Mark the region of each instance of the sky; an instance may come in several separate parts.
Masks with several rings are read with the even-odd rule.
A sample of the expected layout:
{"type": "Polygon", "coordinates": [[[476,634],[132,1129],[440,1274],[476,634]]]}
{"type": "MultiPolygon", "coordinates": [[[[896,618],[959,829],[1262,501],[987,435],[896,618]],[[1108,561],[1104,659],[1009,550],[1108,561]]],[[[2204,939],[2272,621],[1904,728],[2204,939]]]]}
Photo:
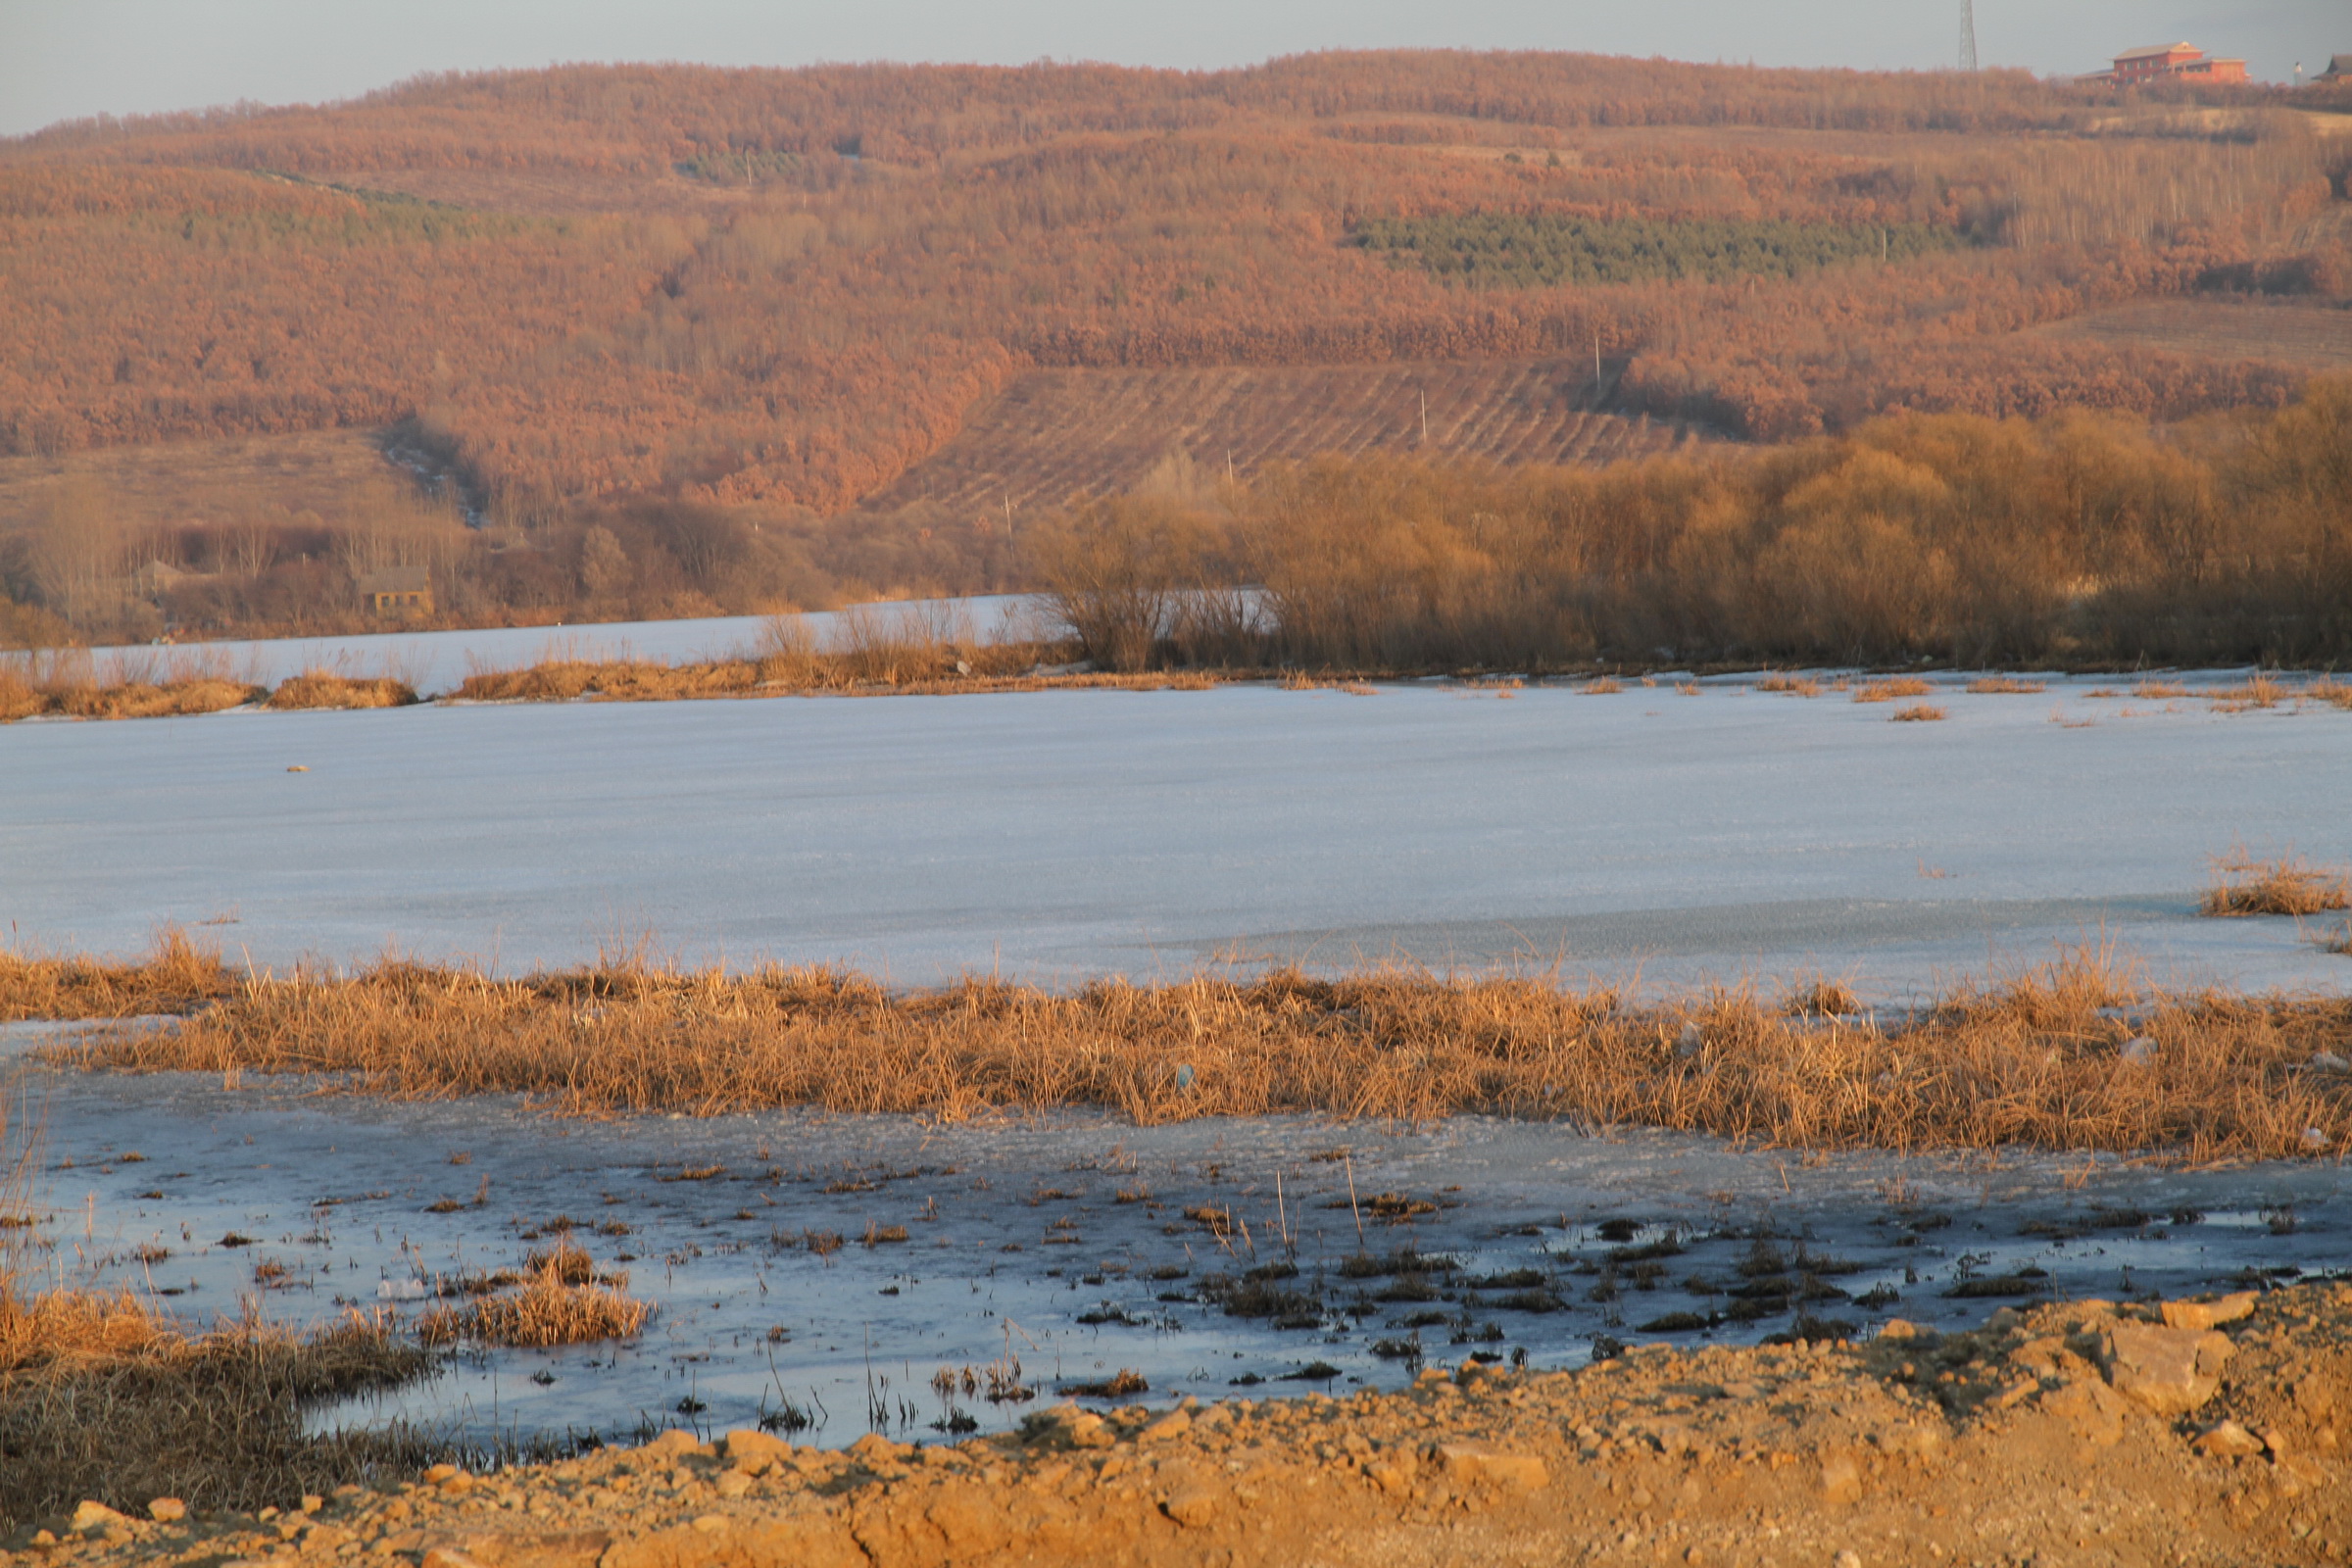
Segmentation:
{"type": "MultiPolygon", "coordinates": [[[[557,62],[671,60],[766,67],[865,60],[1023,63],[1044,58],[1189,68],[1234,66],[1305,50],[1384,47],[1532,48],[1775,65],[1934,70],[1955,63],[1961,0],[0,0],[0,135],[20,134],[62,120],[257,102],[316,102],[353,96],[428,71],[542,67],[557,62]]],[[[2122,48],[2185,39],[2217,55],[2244,56],[2257,78],[2289,81],[2298,59],[2315,74],[2333,52],[2352,52],[2352,4],[2344,0],[1973,0],[1981,61],[2049,75],[2093,71],[2122,48]]]]}

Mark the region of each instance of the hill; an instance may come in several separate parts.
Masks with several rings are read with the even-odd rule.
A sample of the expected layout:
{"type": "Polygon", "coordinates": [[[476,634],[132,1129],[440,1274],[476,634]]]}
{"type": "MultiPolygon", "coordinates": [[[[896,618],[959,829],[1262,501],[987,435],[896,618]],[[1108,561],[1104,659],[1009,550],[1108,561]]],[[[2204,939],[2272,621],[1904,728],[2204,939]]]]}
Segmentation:
{"type": "Polygon", "coordinates": [[[1232,472],[1335,449],[1582,464],[1709,435],[1769,442],[1843,428],[1890,407],[2015,415],[2081,403],[2160,417],[2282,401],[2314,362],[2262,336],[2175,339],[2132,325],[2149,301],[2281,296],[2330,306],[2352,285],[2341,226],[2352,149],[2322,98],[2248,88],[2173,89],[2173,99],[1984,75],[1781,72],[1538,54],[1311,55],[1215,74],[1092,67],[576,68],[423,78],[350,103],[70,124],[0,145],[0,575],[10,596],[89,630],[332,624],[362,613],[352,584],[368,564],[428,565],[446,614],[481,619],[733,608],[880,589],[999,587],[1020,569],[985,515],[1128,486],[1164,462],[1232,472]],[[368,434],[401,493],[362,480],[365,542],[265,454],[335,429],[368,434]],[[215,496],[247,495],[239,530],[154,501],[157,459],[119,489],[115,454],[169,446],[215,496]],[[209,579],[202,592],[154,589],[153,564],[209,579]]]}

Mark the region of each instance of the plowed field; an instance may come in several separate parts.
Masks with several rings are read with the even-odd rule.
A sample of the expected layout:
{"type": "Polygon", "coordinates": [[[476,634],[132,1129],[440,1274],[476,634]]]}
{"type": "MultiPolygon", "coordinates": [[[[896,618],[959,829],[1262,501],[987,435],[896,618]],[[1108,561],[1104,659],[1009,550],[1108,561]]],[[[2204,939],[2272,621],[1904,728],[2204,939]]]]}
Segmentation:
{"type": "Polygon", "coordinates": [[[414,485],[410,474],[389,463],[372,431],[326,429],[303,432],[242,435],[214,440],[89,448],[57,456],[0,457],[0,530],[30,523],[45,514],[61,491],[76,485],[91,493],[110,520],[123,523],[201,523],[224,525],[309,513],[323,518],[342,517],[388,495],[405,496],[414,485]]]}
{"type": "Polygon", "coordinates": [[[1184,458],[1207,475],[1245,474],[1268,462],[1377,451],[1483,458],[1505,464],[1593,464],[1669,450],[1715,437],[1690,422],[1600,412],[1603,391],[1584,365],[1564,360],[1509,363],[1408,363],[1348,367],[1179,368],[1141,370],[1057,369],[1032,372],[975,411],[957,437],[864,503],[865,510],[892,512],[921,506],[952,515],[1053,507],[1073,496],[1126,490],[1166,460],[1184,458]]]}
{"type": "Polygon", "coordinates": [[[2048,336],[2085,338],[2106,344],[2155,349],[2199,359],[2265,360],[2319,370],[2352,370],[2352,309],[2328,304],[2169,299],[2091,312],[2040,330],[2048,336]]]}

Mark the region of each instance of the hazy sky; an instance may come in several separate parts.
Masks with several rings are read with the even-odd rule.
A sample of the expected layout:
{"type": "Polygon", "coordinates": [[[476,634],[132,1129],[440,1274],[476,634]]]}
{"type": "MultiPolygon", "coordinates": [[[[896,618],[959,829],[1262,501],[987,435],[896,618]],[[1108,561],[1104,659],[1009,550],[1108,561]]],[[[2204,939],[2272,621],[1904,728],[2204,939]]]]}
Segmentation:
{"type": "MultiPolygon", "coordinates": [[[[1182,67],[1233,66],[1286,53],[1339,47],[1544,48],[1772,65],[1933,69],[1953,63],[1960,0],[0,0],[0,135],[97,113],[129,114],[239,102],[309,102],[353,95],[425,71],[540,66],[559,61],[671,60],[772,66],[854,60],[1024,62],[1046,57],[1182,67]]],[[[1981,59],[2049,74],[2096,70],[2121,48],[2185,38],[2215,54],[2244,56],[2259,78],[2288,80],[2298,58],[2315,73],[2333,51],[2352,52],[2352,4],[2345,0],[1974,0],[1981,59]]]]}

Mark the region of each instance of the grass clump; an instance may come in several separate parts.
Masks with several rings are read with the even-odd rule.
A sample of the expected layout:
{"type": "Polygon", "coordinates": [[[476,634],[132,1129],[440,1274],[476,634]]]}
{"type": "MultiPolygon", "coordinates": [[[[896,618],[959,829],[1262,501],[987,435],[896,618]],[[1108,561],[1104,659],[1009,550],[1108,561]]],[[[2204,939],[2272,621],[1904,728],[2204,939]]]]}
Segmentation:
{"type": "Polygon", "coordinates": [[[2352,907],[2352,877],[2340,870],[2316,867],[2293,857],[2258,861],[2241,850],[2214,860],[2214,882],[2205,893],[2199,908],[2203,915],[2219,917],[2265,915],[2304,916],[2352,907]]]}
{"type": "Polygon", "coordinates": [[[1965,690],[1972,694],[2035,694],[2046,690],[2045,683],[2007,676],[1993,675],[1977,678],[1969,682],[1965,690]]]}
{"type": "Polygon", "coordinates": [[[1948,715],[1947,710],[1941,707],[1922,703],[1908,705],[1896,710],[1888,715],[1889,721],[1902,722],[1928,722],[1944,720],[1948,715]]]}
{"type": "Polygon", "coordinates": [[[650,1304],[624,1295],[627,1273],[599,1274],[587,1250],[565,1239],[548,1253],[530,1253],[515,1289],[495,1291],[459,1305],[434,1308],[418,1320],[416,1332],[427,1347],[467,1342],[485,1346],[539,1348],[631,1338],[640,1332],[653,1311],[650,1304]]]}
{"type": "Polygon", "coordinates": [[[1901,699],[1926,697],[1933,694],[1935,687],[1928,681],[1914,677],[1897,677],[1865,682],[1854,689],[1852,701],[1859,704],[1883,703],[1901,699]]]}

